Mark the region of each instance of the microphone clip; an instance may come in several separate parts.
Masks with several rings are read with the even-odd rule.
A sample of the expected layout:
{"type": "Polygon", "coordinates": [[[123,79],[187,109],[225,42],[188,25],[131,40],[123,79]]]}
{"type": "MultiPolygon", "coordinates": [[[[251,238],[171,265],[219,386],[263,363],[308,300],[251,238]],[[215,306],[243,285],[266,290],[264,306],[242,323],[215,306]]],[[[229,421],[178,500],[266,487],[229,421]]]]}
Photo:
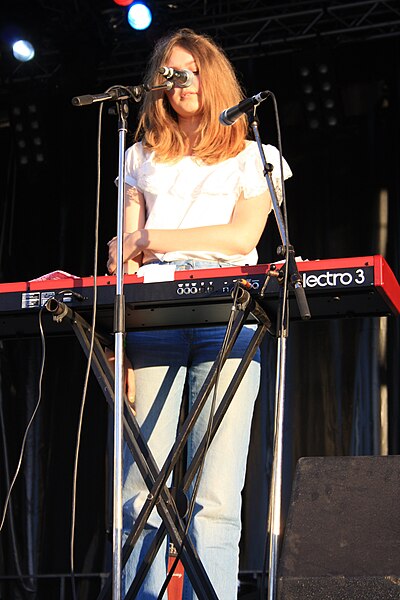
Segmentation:
{"type": "Polygon", "coordinates": [[[188,69],[176,70],[171,67],[162,66],[158,69],[158,73],[165,77],[168,81],[172,81],[176,86],[181,87],[189,87],[193,82],[194,76],[193,72],[188,69]]]}

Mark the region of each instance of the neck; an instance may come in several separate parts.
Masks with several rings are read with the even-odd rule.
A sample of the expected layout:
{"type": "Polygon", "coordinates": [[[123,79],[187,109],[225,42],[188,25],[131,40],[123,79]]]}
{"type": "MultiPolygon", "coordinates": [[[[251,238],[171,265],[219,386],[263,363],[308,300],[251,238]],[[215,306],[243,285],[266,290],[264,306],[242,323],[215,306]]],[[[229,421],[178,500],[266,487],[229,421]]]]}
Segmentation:
{"type": "Polygon", "coordinates": [[[198,136],[198,130],[200,119],[197,117],[191,117],[187,118],[181,117],[179,119],[179,126],[182,131],[186,134],[188,141],[187,154],[190,155],[192,154],[192,150],[196,143],[198,136]]]}

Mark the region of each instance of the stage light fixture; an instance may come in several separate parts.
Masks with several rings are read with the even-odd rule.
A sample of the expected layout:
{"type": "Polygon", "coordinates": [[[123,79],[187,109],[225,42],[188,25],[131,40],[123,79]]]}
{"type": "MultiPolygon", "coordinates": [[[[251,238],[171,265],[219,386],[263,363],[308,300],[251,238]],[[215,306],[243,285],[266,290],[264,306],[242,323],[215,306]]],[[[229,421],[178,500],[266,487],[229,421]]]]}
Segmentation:
{"type": "Polygon", "coordinates": [[[152,14],[148,6],[142,2],[134,2],[129,8],[127,16],[128,22],[131,27],[136,30],[142,30],[146,29],[150,26],[152,19],[152,14]]]}
{"type": "Polygon", "coordinates": [[[304,95],[303,100],[306,111],[306,119],[309,127],[315,131],[325,126],[329,128],[336,128],[339,124],[338,90],[335,83],[333,70],[330,64],[324,60],[316,62],[314,57],[308,55],[302,57],[300,62],[297,67],[298,71],[300,85],[304,95]]]}
{"type": "Polygon", "coordinates": [[[114,3],[120,6],[125,7],[130,5],[131,3],[132,5],[132,0],[114,0],[114,3]]]}
{"type": "Polygon", "coordinates": [[[45,155],[45,145],[41,129],[38,107],[34,101],[27,105],[24,103],[14,105],[11,110],[11,126],[13,130],[19,164],[23,166],[34,163],[44,163],[46,158],[45,155]]]}
{"type": "Polygon", "coordinates": [[[13,54],[16,59],[22,62],[27,62],[32,60],[35,55],[35,51],[33,45],[29,41],[21,39],[13,43],[12,48],[13,54]]]}

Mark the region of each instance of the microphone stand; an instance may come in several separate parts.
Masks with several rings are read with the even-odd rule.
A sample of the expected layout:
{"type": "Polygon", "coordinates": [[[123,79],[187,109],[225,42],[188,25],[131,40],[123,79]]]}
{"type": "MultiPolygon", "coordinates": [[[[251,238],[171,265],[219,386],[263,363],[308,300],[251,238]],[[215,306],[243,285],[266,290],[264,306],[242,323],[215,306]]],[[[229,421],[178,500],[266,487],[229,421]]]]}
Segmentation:
{"type": "Polygon", "coordinates": [[[124,386],[124,353],[125,325],[125,298],[123,292],[124,277],[123,266],[123,249],[125,190],[125,158],[127,127],[127,121],[129,113],[128,99],[132,99],[139,102],[145,92],[157,91],[164,89],[170,90],[174,85],[172,81],[167,81],[162,84],[150,87],[146,85],[134,86],[113,86],[104,93],[100,94],[77,96],[72,99],[72,105],[77,106],[84,106],[98,102],[115,101],[118,115],[118,182],[117,231],[117,252],[116,291],[114,303],[114,341],[115,363],[113,447],[113,529],[112,590],[112,600],[120,600],[122,588],[121,582],[122,562],[122,479],[124,386]]]}
{"type": "MultiPolygon", "coordinates": [[[[273,459],[271,476],[268,523],[269,539],[268,600],[276,600],[276,586],[281,520],[282,474],[284,405],[285,397],[286,351],[288,332],[288,304],[286,278],[285,278],[282,299],[282,304],[278,313],[278,341],[275,398],[275,409],[273,447],[273,459]]],[[[263,166],[263,172],[270,192],[276,220],[282,244],[278,249],[278,254],[286,256],[285,272],[293,286],[301,318],[305,320],[311,317],[307,301],[295,260],[294,248],[289,243],[287,230],[276,195],[271,177],[272,167],[266,160],[258,128],[258,120],[256,116],[256,105],[250,111],[246,113],[258,147],[263,166]]],[[[282,172],[282,186],[284,185],[282,172]]]]}

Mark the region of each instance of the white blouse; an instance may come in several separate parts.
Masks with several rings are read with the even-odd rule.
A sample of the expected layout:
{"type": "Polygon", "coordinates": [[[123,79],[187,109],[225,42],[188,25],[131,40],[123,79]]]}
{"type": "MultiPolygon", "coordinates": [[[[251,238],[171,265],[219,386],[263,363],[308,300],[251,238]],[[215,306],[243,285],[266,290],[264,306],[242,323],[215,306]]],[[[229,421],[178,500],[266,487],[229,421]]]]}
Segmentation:
{"type": "MultiPolygon", "coordinates": [[[[154,153],[144,149],[141,142],[136,143],[126,151],[125,180],[127,184],[136,188],[143,193],[146,207],[146,216],[145,229],[177,229],[229,223],[236,203],[241,193],[249,200],[249,210],[251,210],[251,198],[259,195],[269,189],[263,174],[262,164],[256,142],[248,141],[243,151],[236,156],[216,164],[208,165],[197,162],[194,157],[187,156],[174,163],[163,163],[154,161],[154,153]]],[[[241,265],[257,264],[257,252],[255,248],[250,254],[229,256],[216,252],[190,251],[169,252],[164,254],[145,253],[144,262],[156,259],[167,261],[187,259],[209,260],[241,265]]],[[[273,165],[272,177],[278,201],[282,201],[282,190],[278,150],[273,145],[265,145],[264,150],[267,161],[273,165]]],[[[292,173],[285,159],[283,163],[284,179],[290,177],[292,173]]]]}

